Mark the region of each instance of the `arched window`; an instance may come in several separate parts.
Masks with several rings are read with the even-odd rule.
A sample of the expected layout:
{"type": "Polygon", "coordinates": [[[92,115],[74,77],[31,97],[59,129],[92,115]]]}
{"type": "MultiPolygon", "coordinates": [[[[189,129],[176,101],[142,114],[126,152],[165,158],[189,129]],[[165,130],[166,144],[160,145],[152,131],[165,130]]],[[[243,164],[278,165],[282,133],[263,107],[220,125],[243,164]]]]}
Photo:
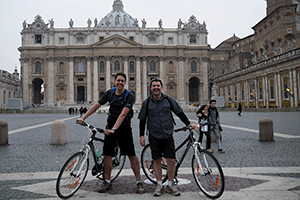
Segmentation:
{"type": "Polygon", "coordinates": [[[62,62],[60,62],[59,67],[59,73],[62,74],[64,73],[64,63],[62,62]]]}
{"type": "Polygon", "coordinates": [[[134,62],[132,60],[130,63],[130,73],[134,73],[134,62]]]}
{"type": "Polygon", "coordinates": [[[120,71],[120,63],[117,59],[117,61],[115,61],[114,66],[114,71],[120,71]]]}
{"type": "Polygon", "coordinates": [[[84,65],[82,61],[81,60],[78,64],[78,72],[84,72],[84,65]]]}
{"type": "Polygon", "coordinates": [[[192,61],[191,66],[191,72],[196,72],[197,71],[196,62],[194,61],[192,61]]]}
{"type": "Polygon", "coordinates": [[[100,72],[103,73],[105,72],[104,62],[102,60],[100,63],[100,72]]]}
{"type": "Polygon", "coordinates": [[[152,72],[156,71],[156,68],[155,63],[156,62],[152,61],[150,63],[150,71],[152,72]]]}
{"type": "Polygon", "coordinates": [[[41,74],[41,63],[40,62],[36,62],[35,69],[35,73],[40,74],[41,74]]]}

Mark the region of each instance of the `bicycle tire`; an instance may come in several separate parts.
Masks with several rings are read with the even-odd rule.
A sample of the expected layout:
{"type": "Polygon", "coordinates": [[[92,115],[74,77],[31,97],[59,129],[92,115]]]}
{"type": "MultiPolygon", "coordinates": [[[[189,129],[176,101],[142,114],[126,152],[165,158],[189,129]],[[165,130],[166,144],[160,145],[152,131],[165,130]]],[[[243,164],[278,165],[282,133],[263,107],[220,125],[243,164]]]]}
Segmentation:
{"type": "Polygon", "coordinates": [[[122,170],[124,166],[126,160],[126,156],[122,155],[121,154],[120,147],[118,146],[114,149],[115,153],[115,155],[116,156],[112,157],[112,164],[111,177],[111,181],[113,181],[118,177],[122,170]]]}
{"type": "MultiPolygon", "coordinates": [[[[157,184],[157,180],[155,174],[153,166],[153,161],[150,146],[150,144],[148,144],[143,148],[141,156],[142,169],[144,173],[148,180],[150,180],[152,183],[157,184]]],[[[167,168],[166,161],[163,157],[161,162],[162,170],[162,177],[166,177],[167,175],[167,168]]],[[[165,181],[165,178],[164,179],[165,181]]]]}
{"type": "Polygon", "coordinates": [[[224,174],[220,165],[216,158],[209,152],[205,150],[199,148],[199,154],[197,155],[194,154],[192,158],[192,168],[193,176],[200,190],[208,197],[213,199],[218,198],[223,194],[225,186],[224,174]],[[204,174],[201,174],[201,165],[203,169],[204,174]],[[197,156],[198,157],[201,164],[199,165],[197,160],[197,156]]]}
{"type": "Polygon", "coordinates": [[[61,198],[66,199],[70,197],[76,193],[81,186],[85,179],[88,171],[89,165],[89,160],[87,157],[86,163],[81,163],[84,161],[85,153],[83,152],[77,152],[69,158],[63,166],[58,176],[56,184],[56,189],[57,195],[61,198]],[[78,173],[78,171],[81,167],[81,172],[78,173]],[[78,174],[79,175],[77,177],[76,174],[78,174]]]}

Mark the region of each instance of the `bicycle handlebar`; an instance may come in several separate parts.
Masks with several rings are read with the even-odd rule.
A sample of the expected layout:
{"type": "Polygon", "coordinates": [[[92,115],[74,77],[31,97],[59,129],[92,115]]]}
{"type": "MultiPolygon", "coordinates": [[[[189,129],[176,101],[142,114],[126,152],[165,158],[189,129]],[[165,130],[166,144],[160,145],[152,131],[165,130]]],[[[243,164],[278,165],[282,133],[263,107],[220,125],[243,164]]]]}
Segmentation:
{"type": "Polygon", "coordinates": [[[175,131],[173,132],[184,131],[191,129],[192,128],[188,126],[184,126],[184,127],[177,129],[173,130],[175,131]]]}
{"type": "Polygon", "coordinates": [[[75,123],[78,124],[82,125],[83,126],[87,127],[92,130],[95,130],[101,133],[104,133],[105,131],[106,130],[97,127],[95,128],[91,125],[85,122],[80,123],[82,124],[78,123],[77,119],[75,123]]]}

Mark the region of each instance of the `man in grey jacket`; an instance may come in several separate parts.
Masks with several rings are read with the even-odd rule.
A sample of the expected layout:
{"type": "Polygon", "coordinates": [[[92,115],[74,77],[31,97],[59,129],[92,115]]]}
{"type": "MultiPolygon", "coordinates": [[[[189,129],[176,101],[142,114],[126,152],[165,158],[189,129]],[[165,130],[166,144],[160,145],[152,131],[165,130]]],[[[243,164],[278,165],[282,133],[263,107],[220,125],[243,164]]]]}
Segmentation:
{"type": "Polygon", "coordinates": [[[196,125],[192,125],[180,106],[171,96],[166,95],[161,92],[163,88],[163,82],[159,79],[155,78],[151,80],[150,89],[152,93],[150,97],[143,101],[139,116],[138,117],[140,120],[140,144],[145,147],[145,140],[144,136],[146,121],[148,122],[147,126],[149,133],[149,140],[152,157],[154,161],[154,170],[157,181],[158,182],[157,187],[154,193],[154,196],[160,196],[164,191],[162,183],[161,157],[165,157],[167,161],[168,185],[165,191],[172,194],[175,196],[179,196],[181,194],[173,183],[173,181],[175,174],[175,147],[173,135],[173,131],[174,127],[172,114],[171,111],[175,113],[185,125],[192,127],[194,130],[196,125]]]}

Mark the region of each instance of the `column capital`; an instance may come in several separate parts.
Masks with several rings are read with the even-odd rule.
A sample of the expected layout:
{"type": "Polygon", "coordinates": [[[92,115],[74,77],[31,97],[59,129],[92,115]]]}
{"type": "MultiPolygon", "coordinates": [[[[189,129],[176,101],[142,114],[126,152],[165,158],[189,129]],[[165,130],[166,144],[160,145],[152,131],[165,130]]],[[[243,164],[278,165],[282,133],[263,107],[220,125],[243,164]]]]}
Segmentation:
{"type": "Polygon", "coordinates": [[[98,61],[99,59],[99,57],[98,56],[94,56],[93,59],[94,61],[98,61]]]}
{"type": "Polygon", "coordinates": [[[92,58],[91,56],[86,56],[87,61],[90,62],[92,58]]]}
{"type": "Polygon", "coordinates": [[[159,59],[159,61],[165,61],[166,58],[164,56],[160,56],[159,59]]]}
{"type": "Polygon", "coordinates": [[[74,62],[74,57],[67,57],[67,61],[70,62],[74,62]]]}
{"type": "Polygon", "coordinates": [[[129,57],[127,56],[123,56],[123,61],[128,61],[129,59],[129,57]]]}
{"type": "Polygon", "coordinates": [[[141,57],[139,56],[134,57],[136,58],[136,61],[140,61],[141,59],[141,57]]]}
{"type": "Polygon", "coordinates": [[[147,61],[149,59],[145,56],[143,57],[142,58],[143,61],[147,61]]]}
{"type": "Polygon", "coordinates": [[[110,56],[105,56],[106,61],[111,61],[112,57],[110,56]]]}

